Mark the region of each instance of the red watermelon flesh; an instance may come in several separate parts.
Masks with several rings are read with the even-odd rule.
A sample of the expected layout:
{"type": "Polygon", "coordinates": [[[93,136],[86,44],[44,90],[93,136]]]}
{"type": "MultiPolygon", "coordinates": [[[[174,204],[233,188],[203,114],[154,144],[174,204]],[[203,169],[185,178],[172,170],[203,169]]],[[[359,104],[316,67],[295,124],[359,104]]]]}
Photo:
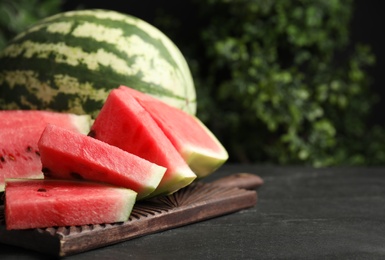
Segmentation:
{"type": "Polygon", "coordinates": [[[49,111],[37,110],[0,110],[0,129],[11,128],[16,129],[21,126],[28,126],[39,127],[43,130],[47,124],[52,124],[67,128],[67,129],[86,134],[89,130],[91,122],[91,117],[88,115],[79,115],[68,113],[62,113],[49,111]]]}
{"type": "Polygon", "coordinates": [[[228,155],[226,150],[210,130],[196,117],[176,108],[172,107],[165,103],[149,95],[143,93],[131,88],[121,86],[120,89],[131,94],[152,117],[185,160],[199,178],[205,177],[214,171],[227,161],[228,155]]]}
{"type": "Polygon", "coordinates": [[[108,143],[150,161],[167,168],[166,172],[158,187],[151,196],[163,194],[170,194],[190,184],[196,177],[190,168],[173,146],[172,144],[148,113],[128,92],[118,88],[111,91],[99,114],[96,118],[94,123],[91,127],[90,135],[97,139],[108,143]]]}
{"type": "Polygon", "coordinates": [[[43,178],[42,167],[37,144],[41,134],[47,124],[50,123],[62,126],[72,131],[83,132],[89,131],[90,123],[90,117],[86,115],[79,116],[72,114],[52,112],[41,111],[1,110],[0,115],[0,191],[4,191],[4,182],[5,178],[43,178]]]}
{"type": "Polygon", "coordinates": [[[56,226],[68,226],[109,223],[126,221],[131,213],[137,194],[133,191],[128,189],[95,183],[75,181],[53,180],[38,180],[15,179],[6,181],[5,196],[5,210],[6,230],[19,229],[40,228],[56,226]]]}
{"type": "Polygon", "coordinates": [[[0,136],[1,149],[0,152],[0,178],[1,190],[4,191],[4,181],[8,178],[43,178],[42,167],[40,161],[40,156],[37,145],[37,140],[39,140],[41,133],[41,129],[38,127],[20,127],[17,129],[1,129],[0,136]]]}
{"type": "Polygon", "coordinates": [[[92,181],[107,183],[118,186],[131,189],[138,193],[138,199],[141,199],[154,191],[158,186],[166,170],[165,168],[111,145],[83,134],[78,133],[53,125],[48,125],[42,133],[38,146],[40,153],[44,174],[46,177],[62,179],[82,179],[92,181]]]}

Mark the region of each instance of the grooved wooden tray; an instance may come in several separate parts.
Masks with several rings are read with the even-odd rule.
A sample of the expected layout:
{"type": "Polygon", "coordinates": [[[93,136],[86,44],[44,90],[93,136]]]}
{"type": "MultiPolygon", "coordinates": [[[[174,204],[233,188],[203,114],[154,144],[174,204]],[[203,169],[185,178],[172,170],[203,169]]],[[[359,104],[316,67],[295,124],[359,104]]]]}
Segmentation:
{"type": "Polygon", "coordinates": [[[169,196],[159,197],[144,201],[137,202],[128,221],[110,224],[58,227],[43,228],[23,230],[5,230],[4,209],[2,205],[0,209],[0,242],[58,256],[64,256],[78,253],[161,231],[185,225],[230,213],[254,206],[257,202],[257,193],[254,189],[262,185],[263,181],[258,176],[250,174],[236,174],[208,184],[197,182],[169,196]]]}

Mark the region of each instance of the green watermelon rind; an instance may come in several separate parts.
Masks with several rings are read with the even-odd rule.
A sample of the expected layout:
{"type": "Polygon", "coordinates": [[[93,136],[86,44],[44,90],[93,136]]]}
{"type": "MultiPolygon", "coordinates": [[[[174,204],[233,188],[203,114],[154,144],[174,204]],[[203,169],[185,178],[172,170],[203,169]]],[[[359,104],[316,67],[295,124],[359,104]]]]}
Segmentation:
{"type": "Polygon", "coordinates": [[[32,173],[29,177],[28,175],[28,179],[26,178],[6,178],[4,179],[4,183],[0,183],[0,192],[4,192],[5,190],[6,183],[9,181],[27,180],[42,180],[44,179],[44,176],[42,171],[39,172],[35,174],[37,175],[32,175],[32,173]]]}
{"type": "Polygon", "coordinates": [[[157,196],[163,196],[172,194],[181,189],[189,185],[195,180],[198,178],[195,174],[190,174],[192,173],[190,169],[182,169],[178,170],[178,169],[174,171],[174,176],[173,178],[168,180],[167,185],[162,186],[158,186],[154,191],[144,198],[147,198],[145,199],[151,198],[157,196]]]}
{"type": "Polygon", "coordinates": [[[191,169],[196,175],[197,179],[201,179],[208,176],[214,172],[224,164],[228,160],[229,156],[226,150],[213,133],[207,129],[207,128],[200,120],[196,120],[206,132],[206,134],[210,136],[211,140],[217,145],[217,151],[215,151],[192,145],[186,144],[182,145],[182,148],[179,148],[178,151],[182,157],[186,162],[191,169]]]}
{"type": "Polygon", "coordinates": [[[78,132],[84,134],[88,134],[93,121],[90,115],[84,115],[70,114],[71,120],[75,128],[76,128],[78,132]]]}
{"type": "Polygon", "coordinates": [[[196,97],[194,84],[188,65],[181,52],[170,39],[153,26],[135,17],[108,10],[77,10],[58,14],[44,19],[18,35],[9,43],[0,55],[0,103],[3,109],[51,109],[57,111],[96,115],[108,95],[109,90],[123,84],[127,85],[152,95],[191,114],[196,114],[196,97]]]}
{"type": "Polygon", "coordinates": [[[207,149],[203,149],[198,147],[186,146],[180,152],[182,156],[196,175],[198,179],[206,177],[212,173],[224,164],[228,160],[229,156],[226,150],[221,143],[211,131],[196,117],[192,115],[192,117],[210,137],[217,147],[217,151],[211,151],[207,149]]]}
{"type": "MultiPolygon", "coordinates": [[[[158,187],[161,180],[161,178],[157,179],[153,178],[152,181],[147,183],[147,187],[144,187],[138,195],[138,200],[142,200],[151,196],[158,187]]],[[[153,175],[159,176],[163,176],[166,170],[167,169],[163,167],[158,165],[154,165],[151,170],[148,171],[153,175]]]]}

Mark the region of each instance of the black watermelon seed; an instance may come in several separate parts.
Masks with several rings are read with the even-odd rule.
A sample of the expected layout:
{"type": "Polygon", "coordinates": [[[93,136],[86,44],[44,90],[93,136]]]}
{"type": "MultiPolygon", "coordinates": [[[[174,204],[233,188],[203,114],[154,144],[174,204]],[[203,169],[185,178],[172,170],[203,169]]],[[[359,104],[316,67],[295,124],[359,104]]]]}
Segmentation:
{"type": "Polygon", "coordinates": [[[72,178],[80,180],[83,180],[83,178],[80,174],[75,172],[71,172],[70,174],[72,178]]]}
{"type": "Polygon", "coordinates": [[[90,130],[90,132],[88,134],[89,137],[96,138],[96,132],[94,130],[90,130]]]}
{"type": "Polygon", "coordinates": [[[49,177],[51,174],[51,170],[48,168],[44,167],[43,166],[42,171],[44,175],[44,176],[49,177]]]}
{"type": "Polygon", "coordinates": [[[44,188],[40,188],[36,191],[41,192],[45,192],[48,191],[44,188]]]}

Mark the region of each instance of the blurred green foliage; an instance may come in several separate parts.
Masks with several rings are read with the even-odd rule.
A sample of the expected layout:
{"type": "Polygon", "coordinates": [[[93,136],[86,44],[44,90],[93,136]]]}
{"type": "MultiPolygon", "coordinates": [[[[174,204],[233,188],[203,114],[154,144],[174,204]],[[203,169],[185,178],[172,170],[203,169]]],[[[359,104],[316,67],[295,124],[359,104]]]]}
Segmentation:
{"type": "Polygon", "coordinates": [[[156,25],[172,37],[186,55],[193,70],[198,94],[198,115],[218,137],[229,151],[231,161],[288,164],[309,164],[315,166],[346,165],[364,165],[381,164],[385,162],[384,131],[382,127],[372,127],[366,122],[377,97],[370,88],[370,80],[365,69],[375,64],[375,58],[368,46],[358,44],[354,46],[350,43],[350,26],[353,10],[353,0],[270,0],[197,0],[192,2],[191,9],[199,13],[193,27],[184,27],[184,22],[177,22],[182,26],[174,26],[170,21],[184,18],[168,14],[158,17],[156,25]]]}
{"type": "Polygon", "coordinates": [[[4,48],[7,42],[18,33],[24,29],[28,26],[37,21],[50,15],[60,12],[60,8],[61,0],[0,0],[0,49],[4,48]]]}

